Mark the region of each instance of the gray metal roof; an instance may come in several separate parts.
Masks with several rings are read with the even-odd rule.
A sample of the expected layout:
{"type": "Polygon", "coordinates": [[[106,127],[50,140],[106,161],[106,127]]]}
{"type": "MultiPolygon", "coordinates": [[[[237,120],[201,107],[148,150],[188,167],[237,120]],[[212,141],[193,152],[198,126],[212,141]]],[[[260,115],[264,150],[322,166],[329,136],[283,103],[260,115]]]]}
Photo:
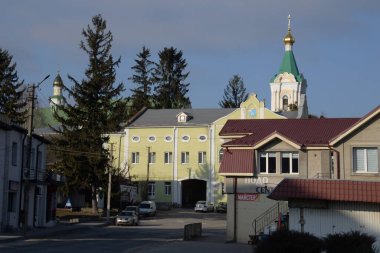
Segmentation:
{"type": "Polygon", "coordinates": [[[148,109],[139,117],[127,126],[130,127],[155,126],[184,126],[205,125],[210,124],[220,118],[236,110],[236,108],[221,108],[217,109],[148,109]],[[192,117],[185,123],[177,121],[177,115],[181,113],[184,112],[192,117]]]}

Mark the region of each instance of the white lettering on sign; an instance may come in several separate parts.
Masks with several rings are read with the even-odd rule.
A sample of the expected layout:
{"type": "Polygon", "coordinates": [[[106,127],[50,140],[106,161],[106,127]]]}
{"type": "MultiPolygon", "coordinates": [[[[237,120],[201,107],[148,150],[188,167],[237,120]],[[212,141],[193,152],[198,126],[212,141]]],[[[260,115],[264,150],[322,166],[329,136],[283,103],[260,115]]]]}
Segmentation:
{"type": "Polygon", "coordinates": [[[258,198],[258,194],[256,193],[237,193],[237,195],[236,196],[238,201],[254,201],[258,198]]]}
{"type": "Polygon", "coordinates": [[[255,178],[251,177],[249,178],[245,178],[245,182],[246,184],[263,185],[267,184],[269,182],[268,177],[259,177],[255,178]]]}

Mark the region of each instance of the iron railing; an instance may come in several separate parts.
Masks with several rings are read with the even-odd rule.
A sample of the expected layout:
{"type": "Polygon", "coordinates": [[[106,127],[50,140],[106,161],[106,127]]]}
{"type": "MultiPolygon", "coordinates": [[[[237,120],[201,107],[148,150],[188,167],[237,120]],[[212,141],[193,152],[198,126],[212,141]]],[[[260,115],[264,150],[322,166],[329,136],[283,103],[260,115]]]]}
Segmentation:
{"type": "Polygon", "coordinates": [[[277,220],[278,220],[279,215],[288,212],[289,208],[288,207],[288,203],[283,201],[278,202],[263,213],[253,220],[252,225],[254,229],[255,235],[258,235],[259,233],[264,231],[265,227],[271,224],[277,220]]]}

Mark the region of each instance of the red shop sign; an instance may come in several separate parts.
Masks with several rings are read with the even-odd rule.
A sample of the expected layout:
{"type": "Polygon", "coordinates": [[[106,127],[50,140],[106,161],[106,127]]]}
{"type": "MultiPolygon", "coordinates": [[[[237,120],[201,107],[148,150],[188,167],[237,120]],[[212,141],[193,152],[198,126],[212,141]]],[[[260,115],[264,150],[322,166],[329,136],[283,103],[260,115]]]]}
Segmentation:
{"type": "Polygon", "coordinates": [[[238,201],[256,201],[256,198],[257,200],[259,194],[255,193],[237,193],[236,197],[238,201]]]}

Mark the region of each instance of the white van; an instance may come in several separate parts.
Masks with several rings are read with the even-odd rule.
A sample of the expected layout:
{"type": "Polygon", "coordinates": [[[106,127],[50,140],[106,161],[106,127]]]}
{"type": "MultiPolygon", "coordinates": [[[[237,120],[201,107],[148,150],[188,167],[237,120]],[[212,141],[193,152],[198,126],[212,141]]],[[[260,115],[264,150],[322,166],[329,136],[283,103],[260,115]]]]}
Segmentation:
{"type": "Polygon", "coordinates": [[[155,216],[156,214],[156,205],[154,201],[142,201],[139,206],[139,209],[140,215],[145,216],[155,216]]]}

